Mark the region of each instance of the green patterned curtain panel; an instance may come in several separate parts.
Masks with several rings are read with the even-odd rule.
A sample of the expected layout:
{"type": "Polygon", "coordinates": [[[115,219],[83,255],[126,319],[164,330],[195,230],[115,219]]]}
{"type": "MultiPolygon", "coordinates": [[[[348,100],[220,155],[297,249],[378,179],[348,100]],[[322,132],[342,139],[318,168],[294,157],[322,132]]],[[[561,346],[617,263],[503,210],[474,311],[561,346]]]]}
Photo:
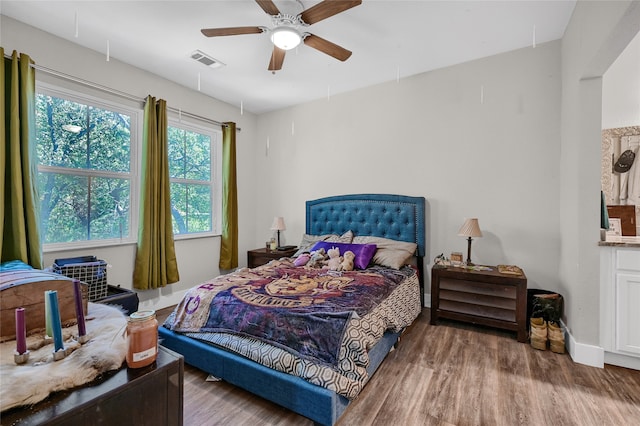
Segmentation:
{"type": "Polygon", "coordinates": [[[140,212],[139,230],[135,264],[133,276],[133,287],[142,290],[159,288],[179,281],[179,277],[173,235],[170,205],[170,179],[169,175],[166,100],[157,100],[149,95],[145,103],[144,117],[141,181],[140,212]]]}
{"type": "Polygon", "coordinates": [[[237,185],[236,162],[236,124],[232,122],[227,122],[222,128],[223,133],[222,148],[222,221],[221,244],[219,268],[225,270],[236,268],[238,265],[238,235],[237,212],[237,185]]]}
{"type": "Polygon", "coordinates": [[[0,95],[2,99],[0,115],[1,140],[0,157],[0,197],[2,204],[0,211],[0,241],[2,261],[20,260],[36,268],[42,268],[42,248],[39,229],[39,199],[37,189],[37,164],[35,122],[35,70],[31,67],[32,61],[27,54],[18,54],[14,50],[11,58],[4,58],[4,48],[0,47],[4,65],[0,69],[0,95]]]}

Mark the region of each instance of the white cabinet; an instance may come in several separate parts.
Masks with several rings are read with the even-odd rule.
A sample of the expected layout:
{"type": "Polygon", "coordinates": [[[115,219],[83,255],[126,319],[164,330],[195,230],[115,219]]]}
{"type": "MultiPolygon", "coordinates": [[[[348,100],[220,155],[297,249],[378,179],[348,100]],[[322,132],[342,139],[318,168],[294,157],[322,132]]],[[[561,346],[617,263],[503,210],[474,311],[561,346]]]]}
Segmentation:
{"type": "Polygon", "coordinates": [[[618,273],[616,279],[616,302],[617,306],[616,319],[616,350],[621,351],[632,352],[640,355],[640,272],[635,274],[629,273],[618,273]]]}
{"type": "Polygon", "coordinates": [[[640,369],[640,247],[601,247],[601,327],[600,339],[605,352],[605,362],[631,368],[640,369]]]}

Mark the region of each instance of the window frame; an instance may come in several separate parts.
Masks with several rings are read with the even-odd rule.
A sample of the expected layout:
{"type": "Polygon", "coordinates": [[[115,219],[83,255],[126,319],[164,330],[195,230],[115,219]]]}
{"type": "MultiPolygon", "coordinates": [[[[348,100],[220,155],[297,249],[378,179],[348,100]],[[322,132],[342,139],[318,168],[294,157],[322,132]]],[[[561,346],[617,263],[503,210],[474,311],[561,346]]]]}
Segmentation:
{"type": "MultiPolygon", "coordinates": [[[[221,207],[222,175],[222,130],[211,125],[207,125],[184,119],[177,114],[170,113],[168,116],[168,126],[209,136],[211,141],[210,154],[210,158],[211,182],[210,186],[211,196],[211,231],[179,234],[174,233],[174,240],[181,240],[214,236],[219,236],[221,233],[221,217],[222,211],[221,207]]],[[[178,178],[170,178],[170,182],[186,183],[193,180],[178,178]]]]}
{"type": "Polygon", "coordinates": [[[50,252],[89,248],[103,247],[126,244],[136,244],[138,237],[140,170],[139,150],[141,145],[143,129],[143,109],[101,98],[77,90],[40,81],[36,81],[36,96],[41,95],[52,96],[74,102],[120,113],[130,116],[130,168],[128,173],[120,172],[112,172],[101,170],[77,169],[66,167],[41,165],[38,157],[37,169],[39,174],[44,172],[80,176],[88,176],[106,178],[129,179],[130,183],[129,193],[130,199],[129,236],[122,238],[87,240],[59,243],[43,243],[43,252],[50,252]]]}

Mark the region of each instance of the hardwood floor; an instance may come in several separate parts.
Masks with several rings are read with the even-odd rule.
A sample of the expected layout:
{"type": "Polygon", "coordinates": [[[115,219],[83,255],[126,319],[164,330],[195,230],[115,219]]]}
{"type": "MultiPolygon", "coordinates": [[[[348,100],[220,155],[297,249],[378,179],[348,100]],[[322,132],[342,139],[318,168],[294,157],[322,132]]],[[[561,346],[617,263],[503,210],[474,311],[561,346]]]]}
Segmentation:
{"type": "MultiPolygon", "coordinates": [[[[533,349],[529,344],[518,343],[512,333],[444,320],[437,326],[429,326],[429,310],[425,308],[417,321],[403,337],[397,350],[391,352],[360,395],[345,412],[338,425],[534,425],[640,425],[640,371],[611,366],[601,369],[574,363],[568,355],[533,349]]],[[[206,382],[207,374],[186,365],[184,388],[184,425],[313,425],[311,421],[224,382],[206,382]]],[[[169,313],[160,311],[157,316],[162,319],[169,313]]]]}

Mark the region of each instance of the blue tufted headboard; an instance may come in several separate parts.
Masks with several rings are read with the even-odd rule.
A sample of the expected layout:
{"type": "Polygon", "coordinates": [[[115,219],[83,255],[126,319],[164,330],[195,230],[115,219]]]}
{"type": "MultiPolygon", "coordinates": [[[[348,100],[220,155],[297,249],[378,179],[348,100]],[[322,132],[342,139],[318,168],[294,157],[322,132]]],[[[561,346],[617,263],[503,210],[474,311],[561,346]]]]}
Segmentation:
{"type": "Polygon", "coordinates": [[[306,202],[306,233],[314,235],[331,234],[341,234],[350,230],[356,235],[382,237],[397,240],[417,243],[417,257],[425,257],[425,198],[386,194],[353,194],[347,195],[335,196],[312,200],[306,202]]]}

